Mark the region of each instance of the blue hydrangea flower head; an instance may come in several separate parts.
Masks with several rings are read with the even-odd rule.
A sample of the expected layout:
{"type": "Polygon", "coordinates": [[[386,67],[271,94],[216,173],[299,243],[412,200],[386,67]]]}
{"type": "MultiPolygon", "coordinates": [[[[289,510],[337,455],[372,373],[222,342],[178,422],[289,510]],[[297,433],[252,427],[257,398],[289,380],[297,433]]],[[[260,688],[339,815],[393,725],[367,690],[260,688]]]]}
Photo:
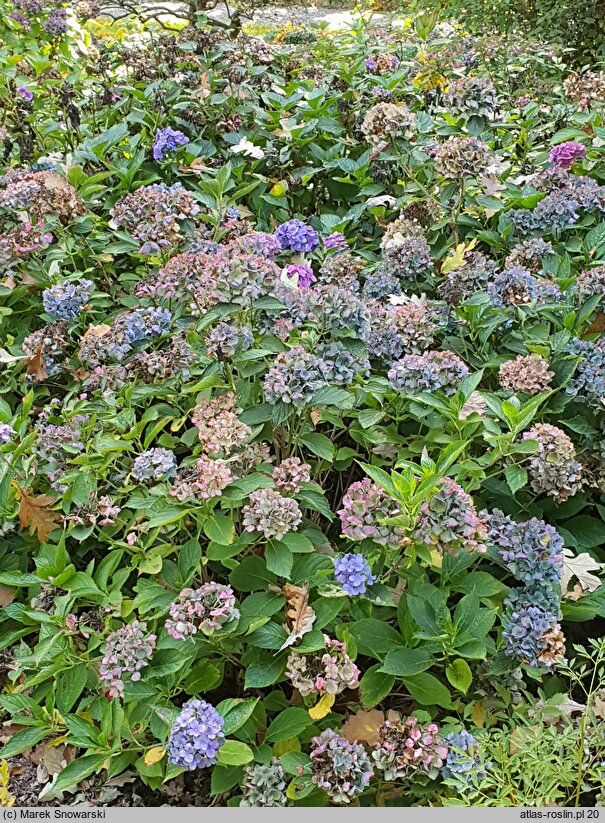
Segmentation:
{"type": "Polygon", "coordinates": [[[42,297],[44,309],[53,319],[66,320],[74,320],[90,299],[94,286],[90,280],[82,279],[76,282],[67,282],[56,284],[44,290],[42,297]]]}
{"type": "Polygon", "coordinates": [[[185,704],[173,724],[168,741],[168,762],[190,771],[200,768],[206,768],[216,763],[219,751],[225,741],[223,729],[224,725],[224,719],[210,703],[197,699],[192,699],[185,704]]]}
{"type": "Polygon", "coordinates": [[[478,744],[476,739],[463,728],[459,733],[451,732],[444,737],[448,748],[446,762],[441,770],[443,777],[462,779],[466,782],[475,784],[483,779],[485,775],[485,771],[481,763],[477,752],[478,744]]]}
{"type": "Polygon", "coordinates": [[[279,242],[283,250],[288,249],[295,252],[310,252],[319,246],[319,238],[317,232],[310,226],[297,219],[293,219],[281,225],[276,230],[275,235],[279,242]]]}
{"type": "Polygon", "coordinates": [[[153,158],[156,160],[162,160],[167,153],[174,151],[180,147],[189,143],[189,139],[185,134],[178,130],[168,127],[163,129],[158,129],[153,147],[153,158]]]}
{"type": "Polygon", "coordinates": [[[366,593],[368,585],[372,585],[376,579],[371,573],[370,567],[366,560],[361,554],[353,553],[349,553],[340,558],[335,559],[335,579],[341,584],[342,588],[348,595],[353,596],[364,594],[366,593]]]}

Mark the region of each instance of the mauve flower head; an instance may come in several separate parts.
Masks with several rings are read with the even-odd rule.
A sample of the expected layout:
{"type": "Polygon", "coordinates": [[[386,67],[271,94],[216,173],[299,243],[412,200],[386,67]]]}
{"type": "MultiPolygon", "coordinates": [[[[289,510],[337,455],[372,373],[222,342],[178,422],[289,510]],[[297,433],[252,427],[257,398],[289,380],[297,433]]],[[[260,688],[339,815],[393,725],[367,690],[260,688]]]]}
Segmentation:
{"type": "Polygon", "coordinates": [[[188,588],[182,590],[177,601],[170,606],[170,618],[165,621],[165,628],[170,636],[178,640],[192,637],[200,632],[206,636],[211,636],[222,627],[239,618],[240,613],[235,605],[236,601],[231,587],[214,582],[208,582],[196,589],[188,588]]]}
{"type": "Polygon", "coordinates": [[[147,666],[155,648],[157,638],[155,634],[148,634],[146,623],[135,620],[131,623],[124,625],[109,635],[106,640],[105,651],[99,671],[100,680],[110,683],[109,697],[117,697],[123,694],[125,679],[135,682],[141,679],[141,670],[147,666]],[[124,678],[125,673],[128,677],[124,678]]]}
{"type": "Polygon", "coordinates": [[[228,455],[244,444],[251,434],[251,429],[246,425],[240,422],[234,410],[236,401],[234,395],[229,392],[211,399],[204,398],[197,404],[192,413],[192,422],[198,430],[198,435],[204,451],[209,454],[215,454],[221,452],[228,455]]]}
{"type": "Polygon", "coordinates": [[[233,482],[234,478],[230,466],[222,461],[202,457],[197,461],[195,466],[184,466],[179,469],[168,494],[182,502],[188,498],[206,500],[221,496],[223,490],[233,482]]]}
{"type": "Polygon", "coordinates": [[[43,24],[44,31],[53,36],[59,36],[67,31],[67,9],[60,7],[52,10],[43,24]]]}
{"type": "Polygon", "coordinates": [[[284,272],[283,272],[288,281],[299,288],[305,289],[310,287],[312,283],[317,280],[312,268],[306,264],[290,264],[285,267],[284,272]]]}
{"type": "Polygon", "coordinates": [[[335,580],[340,583],[344,592],[351,596],[361,595],[366,593],[368,585],[372,585],[376,580],[366,559],[361,554],[353,553],[349,553],[340,558],[335,559],[335,580]]]}
{"type": "Polygon", "coordinates": [[[556,169],[568,169],[575,161],[583,160],[586,154],[586,146],[572,141],[566,141],[552,148],[549,154],[549,160],[556,169]]]}
{"type": "Polygon", "coordinates": [[[526,356],[520,355],[501,364],[499,368],[499,380],[501,387],[510,392],[523,392],[531,395],[549,391],[554,374],[548,367],[548,361],[540,355],[533,353],[526,356]]]}
{"type": "Polygon", "coordinates": [[[291,682],[293,687],[304,697],[314,694],[322,695],[327,694],[336,695],[348,688],[353,689],[358,686],[360,670],[346,653],[346,644],[323,634],[325,649],[303,655],[294,649],[289,655],[285,675],[291,682]]]}
{"type": "Polygon", "coordinates": [[[20,86],[17,90],[17,92],[23,100],[27,102],[31,102],[34,96],[30,89],[25,86],[20,86]]]}
{"type": "Polygon", "coordinates": [[[334,803],[349,803],[352,798],[361,793],[367,788],[374,772],[368,756],[363,746],[357,743],[351,743],[332,729],[326,729],[318,736],[313,738],[311,743],[313,747],[310,753],[312,768],[312,780],[315,785],[326,792],[334,803]]]}
{"type": "Polygon", "coordinates": [[[383,520],[394,516],[398,513],[394,503],[378,485],[368,478],[350,485],[342,499],[342,509],[337,512],[341,522],[342,533],[350,539],[360,541],[369,538],[381,545],[399,546],[404,535],[403,530],[396,526],[390,526],[382,523],[383,520]]]}
{"type": "Polygon", "coordinates": [[[180,147],[189,143],[189,139],[185,134],[178,130],[174,130],[170,127],[159,129],[156,133],[155,141],[153,147],[153,158],[156,160],[162,160],[167,153],[174,151],[180,147]]]}
{"type": "Polygon", "coordinates": [[[523,440],[535,440],[539,449],[528,457],[528,465],[531,487],[537,494],[544,493],[562,503],[581,490],[583,466],[576,459],[576,452],[573,442],[563,430],[550,424],[539,423],[523,434],[523,440]]]}
{"type": "Polygon", "coordinates": [[[265,376],[263,385],[266,402],[273,403],[279,401],[299,407],[306,405],[311,399],[316,391],[326,385],[322,360],[314,354],[306,351],[303,346],[296,346],[286,351],[278,354],[265,376]]]}
{"type": "Polygon", "coordinates": [[[218,758],[218,752],[225,742],[223,718],[212,705],[204,701],[195,698],[185,703],[171,729],[167,747],[168,751],[168,762],[190,771],[200,768],[206,768],[215,764],[218,758]]]}
{"type": "Polygon", "coordinates": [[[478,515],[472,499],[453,479],[445,477],[441,487],[429,499],[424,501],[420,508],[415,531],[413,536],[415,540],[422,542],[440,553],[456,556],[462,548],[469,552],[484,553],[487,549],[485,542],[487,532],[484,519],[478,515]]]}
{"type": "Polygon", "coordinates": [[[288,249],[294,252],[300,253],[313,251],[319,244],[319,238],[317,232],[310,226],[297,219],[293,219],[281,225],[276,230],[275,235],[280,244],[282,249],[288,249]]]}
{"type": "Polygon", "coordinates": [[[279,492],[288,495],[296,494],[300,489],[302,484],[310,482],[311,476],[311,468],[308,464],[304,463],[297,457],[291,457],[285,459],[274,469],[272,477],[274,483],[279,492]]]}
{"type": "Polygon", "coordinates": [[[250,494],[249,502],[242,510],[242,524],[247,532],[259,531],[267,538],[275,538],[279,540],[289,532],[295,531],[302,520],[302,515],[298,502],[292,498],[284,497],[277,491],[269,488],[256,490],[250,494]]]}
{"type": "Polygon", "coordinates": [[[388,781],[399,780],[417,773],[426,775],[432,778],[437,777],[446,760],[448,750],[436,724],[422,725],[416,717],[411,716],[397,720],[386,720],[380,728],[380,740],[371,753],[376,766],[382,773],[383,778],[388,781]]]}
{"type": "Polygon", "coordinates": [[[15,433],[11,426],[5,423],[0,423],[0,443],[5,444],[10,442],[11,436],[15,433]]]}

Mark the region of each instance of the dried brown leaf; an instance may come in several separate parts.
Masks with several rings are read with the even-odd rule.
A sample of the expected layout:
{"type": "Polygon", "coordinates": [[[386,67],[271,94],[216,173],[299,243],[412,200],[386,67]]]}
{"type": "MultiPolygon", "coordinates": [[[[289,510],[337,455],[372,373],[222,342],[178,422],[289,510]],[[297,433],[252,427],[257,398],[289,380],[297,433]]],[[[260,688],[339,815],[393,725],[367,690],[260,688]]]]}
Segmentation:
{"type": "Polygon", "coordinates": [[[28,375],[32,376],[34,382],[39,382],[44,380],[49,376],[45,373],[42,356],[43,352],[43,347],[41,344],[37,349],[35,354],[26,360],[26,370],[28,375]]]}
{"type": "Polygon", "coordinates": [[[380,741],[380,729],[385,720],[385,716],[383,712],[377,709],[373,709],[368,711],[361,710],[356,714],[349,717],[341,727],[341,731],[343,735],[350,743],[359,742],[365,742],[372,746],[377,745],[380,741]]]}
{"type": "Polygon", "coordinates": [[[17,486],[17,496],[20,500],[19,519],[21,527],[29,529],[30,534],[36,534],[40,542],[45,542],[51,532],[57,527],[60,517],[58,513],[47,508],[54,503],[54,499],[47,495],[32,496],[27,492],[22,490],[17,486]]]}
{"type": "Polygon", "coordinates": [[[8,605],[13,602],[15,595],[15,589],[8,587],[0,585],[0,607],[2,608],[8,605]]]}
{"type": "Polygon", "coordinates": [[[301,587],[286,583],[282,589],[287,601],[286,615],[287,627],[290,633],[280,650],[292,645],[304,635],[310,631],[316,618],[314,611],[308,604],[309,592],[309,587],[307,581],[301,587]]]}

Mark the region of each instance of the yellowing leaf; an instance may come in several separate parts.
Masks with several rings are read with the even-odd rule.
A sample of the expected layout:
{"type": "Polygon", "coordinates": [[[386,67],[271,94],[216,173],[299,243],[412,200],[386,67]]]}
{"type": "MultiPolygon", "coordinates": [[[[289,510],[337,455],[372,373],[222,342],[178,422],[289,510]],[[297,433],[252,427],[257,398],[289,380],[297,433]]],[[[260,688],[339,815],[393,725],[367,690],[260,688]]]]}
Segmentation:
{"type": "Polygon", "coordinates": [[[441,267],[441,273],[446,274],[450,272],[458,270],[465,267],[467,263],[465,259],[466,253],[472,250],[476,244],[476,239],[473,239],[470,243],[466,244],[462,243],[457,245],[455,251],[446,258],[441,267]]]}
{"type": "Polygon", "coordinates": [[[477,728],[484,728],[487,715],[487,711],[486,707],[484,703],[480,701],[476,701],[473,705],[473,708],[471,713],[471,717],[474,723],[477,728]]]}
{"type": "Polygon", "coordinates": [[[279,197],[284,195],[288,192],[289,188],[287,181],[282,181],[277,182],[270,190],[270,194],[274,196],[279,197]]]}
{"type": "Polygon", "coordinates": [[[309,709],[309,716],[314,720],[321,720],[329,713],[335,701],[335,695],[324,694],[320,699],[315,706],[309,709]]]}
{"type": "Polygon", "coordinates": [[[144,757],[144,761],[145,765],[149,766],[153,765],[159,762],[164,756],[167,750],[163,747],[154,747],[146,752],[144,757]]]}
{"type": "Polygon", "coordinates": [[[442,555],[435,549],[430,552],[431,558],[431,564],[433,568],[439,569],[442,567],[443,559],[442,555]]]}
{"type": "Polygon", "coordinates": [[[296,737],[276,742],[273,747],[273,754],[277,757],[292,751],[301,751],[301,747],[300,740],[296,737]]]}

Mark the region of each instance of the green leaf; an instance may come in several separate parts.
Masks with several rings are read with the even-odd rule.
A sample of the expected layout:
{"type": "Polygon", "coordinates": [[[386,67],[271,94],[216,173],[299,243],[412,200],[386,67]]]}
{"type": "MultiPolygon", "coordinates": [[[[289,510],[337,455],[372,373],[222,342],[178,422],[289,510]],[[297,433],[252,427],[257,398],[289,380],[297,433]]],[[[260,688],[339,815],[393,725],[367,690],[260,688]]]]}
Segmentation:
{"type": "Polygon", "coordinates": [[[357,642],[359,652],[381,660],[392,648],[403,645],[403,639],[397,631],[387,623],[374,618],[368,618],[350,624],[350,630],[357,642]]]}
{"type": "Polygon", "coordinates": [[[221,682],[222,676],[220,669],[208,660],[200,660],[188,674],[185,680],[184,687],[187,694],[194,695],[212,690],[221,682]]]}
{"type": "Polygon", "coordinates": [[[231,735],[242,727],[252,715],[258,703],[258,698],[238,700],[233,699],[224,701],[216,707],[217,711],[224,717],[225,722],[223,731],[226,736],[231,735]]]}
{"type": "Polygon", "coordinates": [[[289,707],[283,711],[272,721],[267,730],[265,738],[267,742],[277,742],[296,737],[310,725],[313,723],[306,709],[295,707],[289,707]]]}
{"type": "Polygon", "coordinates": [[[335,406],[339,408],[351,408],[354,402],[354,398],[349,392],[339,388],[333,387],[325,387],[315,392],[311,399],[311,405],[320,406],[335,406]]]}
{"type": "Polygon", "coordinates": [[[278,658],[271,656],[249,665],[245,674],[245,689],[259,688],[263,688],[274,684],[282,675],[284,671],[286,663],[285,657],[278,658]]]}
{"type": "Polygon", "coordinates": [[[468,664],[463,659],[457,659],[447,666],[445,671],[447,679],[453,687],[464,694],[466,694],[472,682],[473,677],[472,672],[468,664]]]}
{"type": "Polygon", "coordinates": [[[231,766],[238,766],[246,764],[252,761],[254,757],[252,750],[247,744],[240,741],[232,740],[227,740],[220,749],[218,762],[222,765],[231,766]]]}
{"type": "Polygon", "coordinates": [[[394,676],[386,674],[382,672],[380,663],[375,665],[367,669],[361,679],[359,684],[361,700],[362,705],[367,709],[372,708],[377,705],[390,694],[395,682],[394,676]]]}
{"type": "Polygon", "coordinates": [[[63,791],[75,787],[84,779],[100,769],[108,757],[108,753],[104,754],[97,754],[85,755],[75,760],[60,772],[53,787],[55,791],[63,791]]]}
{"type": "Polygon", "coordinates": [[[203,527],[205,535],[213,542],[227,547],[233,543],[235,534],[235,526],[231,519],[223,515],[216,514],[207,520],[203,527]]]}
{"type": "Polygon", "coordinates": [[[410,694],[415,701],[421,705],[437,705],[447,709],[454,709],[451,699],[450,693],[446,686],[431,674],[425,672],[411,677],[404,677],[403,681],[410,694]]]}
{"type": "Polygon", "coordinates": [[[77,701],[85,687],[88,676],[88,666],[84,663],[68,670],[59,676],[57,683],[56,698],[57,707],[62,714],[68,713],[77,701]]]}
{"type": "Polygon", "coordinates": [[[51,734],[51,730],[45,726],[41,727],[36,727],[25,729],[14,734],[3,747],[0,753],[1,758],[6,759],[15,756],[32,747],[51,734]]]}
{"type": "Polygon", "coordinates": [[[265,558],[267,569],[277,575],[284,578],[289,579],[292,570],[294,559],[291,551],[284,542],[269,540],[265,549],[265,558]]]}
{"type": "Polygon", "coordinates": [[[334,447],[329,438],[322,434],[318,433],[310,433],[300,438],[300,442],[304,445],[314,454],[324,460],[331,462],[334,460],[334,447]]]}
{"type": "Polygon", "coordinates": [[[425,671],[431,667],[434,662],[432,655],[427,652],[420,649],[408,649],[402,648],[388,652],[381,669],[384,673],[401,677],[415,675],[425,671]]]}
{"type": "Polygon", "coordinates": [[[236,569],[233,570],[229,576],[229,581],[234,588],[241,592],[262,591],[266,591],[269,585],[274,585],[276,581],[275,575],[267,570],[264,560],[257,556],[251,556],[243,559],[236,569]]]}
{"type": "Polygon", "coordinates": [[[504,472],[507,483],[513,495],[522,488],[528,484],[528,475],[527,470],[520,466],[515,464],[506,466],[504,472]]]}
{"type": "Polygon", "coordinates": [[[212,769],[211,782],[211,796],[228,792],[231,789],[238,784],[242,775],[242,768],[239,766],[223,766],[218,764],[212,769]]]}

